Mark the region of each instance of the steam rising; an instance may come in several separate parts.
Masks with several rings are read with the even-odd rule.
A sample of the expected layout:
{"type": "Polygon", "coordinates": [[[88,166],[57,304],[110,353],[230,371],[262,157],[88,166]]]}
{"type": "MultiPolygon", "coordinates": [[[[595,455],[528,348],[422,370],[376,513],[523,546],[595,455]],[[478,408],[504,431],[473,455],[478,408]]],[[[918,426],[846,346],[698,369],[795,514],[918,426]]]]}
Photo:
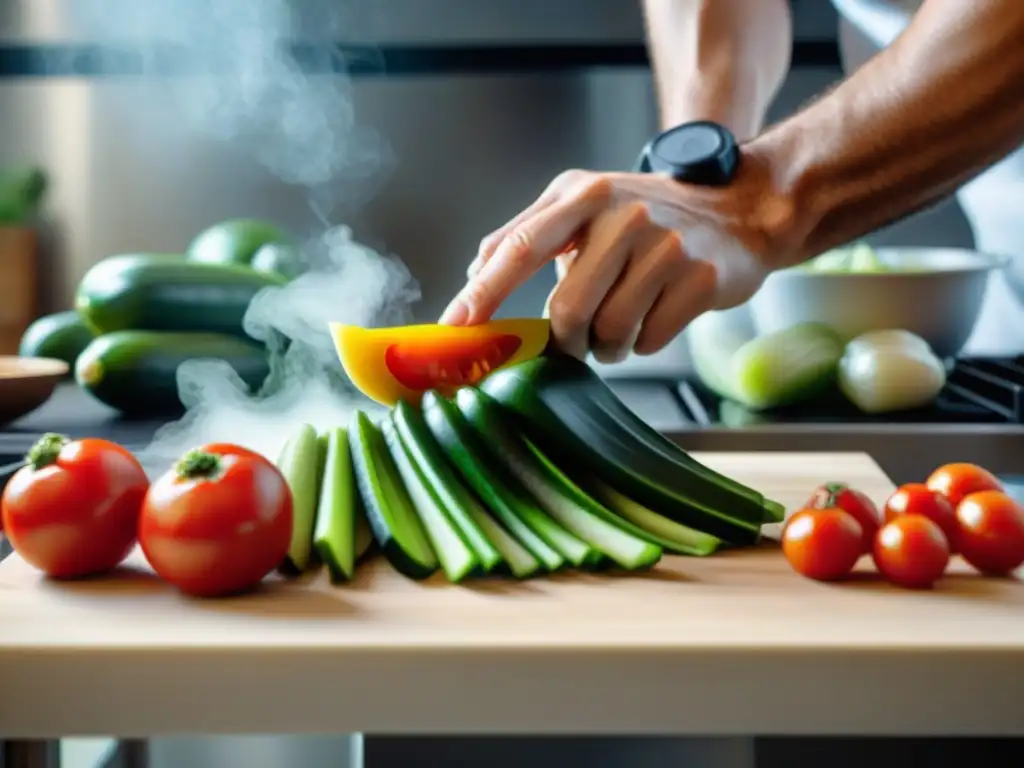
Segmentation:
{"type": "Polygon", "coordinates": [[[296,4],[283,0],[80,0],[72,5],[80,23],[99,39],[142,46],[147,75],[173,49],[176,61],[188,66],[188,75],[144,78],[143,87],[171,100],[189,128],[245,152],[283,181],[307,189],[311,207],[325,229],[305,245],[304,256],[312,269],[284,287],[266,289],[251,304],[245,320],[246,331],[273,350],[272,373],[262,391],[251,395],[226,362],[193,360],[178,369],[179,392],[189,411],[181,421],[164,427],[140,457],[150,471],[160,471],[185,450],[205,442],[231,441],[274,457],[289,433],[303,420],[321,428],[346,423],[353,408],[370,405],[345,382],[326,325],[330,321],[362,325],[393,324],[409,321],[411,303],[419,298],[419,288],[402,262],[354,242],[350,228],[330,225],[326,219],[333,204],[356,188],[366,194],[391,158],[383,141],[373,132],[356,125],[349,79],[340,74],[323,73],[338,55],[326,45],[303,48],[305,67],[295,58],[291,45],[300,34],[300,20],[323,35],[344,36],[338,27],[345,4],[333,0],[296,4]],[[305,16],[298,19],[292,7],[301,8],[305,16]]]}

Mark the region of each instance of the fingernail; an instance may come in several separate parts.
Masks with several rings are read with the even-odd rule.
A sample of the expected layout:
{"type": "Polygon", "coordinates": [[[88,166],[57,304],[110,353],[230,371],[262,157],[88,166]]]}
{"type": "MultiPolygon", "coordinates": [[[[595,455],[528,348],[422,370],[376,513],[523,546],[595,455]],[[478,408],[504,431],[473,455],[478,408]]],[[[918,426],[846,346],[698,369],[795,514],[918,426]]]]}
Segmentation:
{"type": "Polygon", "coordinates": [[[475,276],[479,271],[483,262],[479,256],[470,263],[466,271],[467,277],[471,278],[475,276]]]}
{"type": "Polygon", "coordinates": [[[468,319],[469,315],[469,309],[459,298],[455,298],[448,306],[439,320],[439,324],[458,325],[464,324],[468,319]]]}

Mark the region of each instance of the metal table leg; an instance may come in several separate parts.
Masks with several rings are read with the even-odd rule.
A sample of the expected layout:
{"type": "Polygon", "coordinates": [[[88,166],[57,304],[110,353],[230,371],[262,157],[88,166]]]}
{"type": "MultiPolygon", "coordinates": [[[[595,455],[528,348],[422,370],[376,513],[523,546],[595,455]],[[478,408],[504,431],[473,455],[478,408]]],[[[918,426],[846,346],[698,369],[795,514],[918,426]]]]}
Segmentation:
{"type": "Polygon", "coordinates": [[[8,740],[3,743],[3,759],[0,765],[4,768],[60,768],[60,742],[56,740],[8,740]]]}

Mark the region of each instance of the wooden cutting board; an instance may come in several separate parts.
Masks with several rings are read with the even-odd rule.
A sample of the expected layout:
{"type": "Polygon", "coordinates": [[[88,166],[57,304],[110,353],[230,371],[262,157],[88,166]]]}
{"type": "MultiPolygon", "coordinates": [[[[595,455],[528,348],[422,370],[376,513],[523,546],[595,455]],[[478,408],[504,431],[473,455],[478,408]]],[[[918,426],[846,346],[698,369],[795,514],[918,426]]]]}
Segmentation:
{"type": "MultiPolygon", "coordinates": [[[[774,542],[705,559],[667,557],[653,572],[637,575],[566,573],[520,583],[495,579],[452,586],[437,578],[421,584],[402,578],[381,561],[366,565],[353,585],[333,588],[322,575],[301,582],[273,583],[257,595],[223,601],[188,601],[154,579],[136,555],[133,570],[105,580],[67,584],[47,582],[15,556],[0,564],[0,718],[7,732],[142,735],[172,732],[445,731],[622,732],[875,732],[980,732],[993,726],[1024,725],[1024,709],[1012,706],[994,714],[976,700],[1018,702],[1024,679],[1024,588],[1019,582],[976,578],[961,562],[933,592],[910,592],[885,585],[873,577],[869,560],[851,583],[817,584],[793,575],[774,542]],[[883,704],[903,707],[883,718],[883,704]]],[[[882,502],[893,484],[866,454],[694,454],[701,460],[794,508],[804,502],[815,484],[842,479],[882,502]]]]}

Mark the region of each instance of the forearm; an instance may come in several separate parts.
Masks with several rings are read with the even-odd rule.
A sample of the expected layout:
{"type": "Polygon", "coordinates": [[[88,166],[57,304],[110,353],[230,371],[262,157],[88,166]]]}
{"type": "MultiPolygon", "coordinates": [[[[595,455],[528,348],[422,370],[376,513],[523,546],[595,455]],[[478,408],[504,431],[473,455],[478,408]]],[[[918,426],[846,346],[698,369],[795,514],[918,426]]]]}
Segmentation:
{"type": "Polygon", "coordinates": [[[1020,0],[928,0],[903,36],[817,103],[766,132],[746,147],[753,165],[766,169],[775,192],[774,221],[789,244],[780,250],[786,263],[799,262],[935,203],[1020,145],[1024,138],[1024,2],[1020,0]]]}
{"type": "Polygon", "coordinates": [[[789,6],[787,0],[644,0],[644,11],[662,125],[667,128],[687,121],[701,119],[714,120],[729,127],[742,141],[756,136],[761,129],[768,108],[788,72],[792,40],[789,6]]]}

